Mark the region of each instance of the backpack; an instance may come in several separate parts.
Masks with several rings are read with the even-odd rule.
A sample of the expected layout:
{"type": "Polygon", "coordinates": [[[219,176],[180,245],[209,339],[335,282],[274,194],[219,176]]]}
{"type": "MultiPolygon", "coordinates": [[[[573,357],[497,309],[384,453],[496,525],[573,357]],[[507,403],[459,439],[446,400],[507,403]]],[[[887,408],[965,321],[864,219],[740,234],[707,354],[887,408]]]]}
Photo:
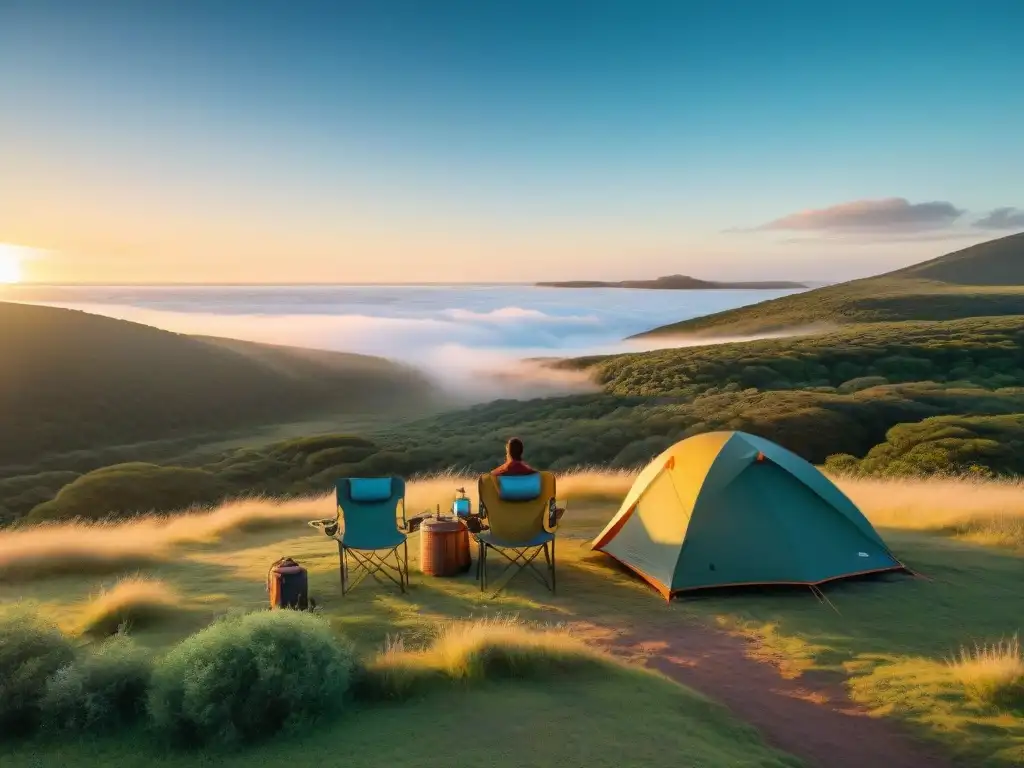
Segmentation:
{"type": "Polygon", "coordinates": [[[271,608],[291,608],[301,610],[309,610],[310,602],[308,595],[308,575],[306,570],[290,557],[285,557],[276,561],[269,570],[267,578],[267,587],[271,608]]]}

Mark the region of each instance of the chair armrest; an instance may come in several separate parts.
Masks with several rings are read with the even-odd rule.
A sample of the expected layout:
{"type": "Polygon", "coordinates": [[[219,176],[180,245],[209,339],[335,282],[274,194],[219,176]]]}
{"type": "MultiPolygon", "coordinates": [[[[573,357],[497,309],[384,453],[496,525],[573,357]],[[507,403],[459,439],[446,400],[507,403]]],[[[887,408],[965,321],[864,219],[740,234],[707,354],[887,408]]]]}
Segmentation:
{"type": "Polygon", "coordinates": [[[335,537],[339,529],[339,520],[337,516],[334,518],[330,518],[308,521],[308,525],[313,528],[320,530],[328,537],[335,537]]]}
{"type": "Polygon", "coordinates": [[[556,499],[553,497],[548,500],[548,507],[545,514],[543,522],[543,527],[546,532],[553,533],[556,531],[558,523],[556,516],[556,499]]]}

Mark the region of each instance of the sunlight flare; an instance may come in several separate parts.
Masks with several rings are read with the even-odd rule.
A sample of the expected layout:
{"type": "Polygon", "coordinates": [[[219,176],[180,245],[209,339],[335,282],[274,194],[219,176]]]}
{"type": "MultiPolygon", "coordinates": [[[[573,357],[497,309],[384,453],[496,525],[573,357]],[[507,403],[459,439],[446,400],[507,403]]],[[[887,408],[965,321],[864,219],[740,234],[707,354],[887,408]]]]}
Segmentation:
{"type": "Polygon", "coordinates": [[[4,243],[0,243],[0,284],[15,284],[21,281],[21,262],[25,249],[19,246],[4,243]]]}

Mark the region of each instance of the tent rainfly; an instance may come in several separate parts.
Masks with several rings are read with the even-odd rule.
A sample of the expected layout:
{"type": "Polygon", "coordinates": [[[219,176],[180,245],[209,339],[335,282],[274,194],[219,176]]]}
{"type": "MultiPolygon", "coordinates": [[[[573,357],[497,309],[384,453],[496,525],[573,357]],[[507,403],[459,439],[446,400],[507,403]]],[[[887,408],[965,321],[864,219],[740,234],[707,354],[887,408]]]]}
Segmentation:
{"type": "Polygon", "coordinates": [[[641,576],[668,599],[678,592],[714,587],[783,584],[814,586],[835,579],[888,571],[909,571],[893,554],[859,509],[810,463],[773,442],[741,432],[709,432],[680,441],[655,458],[639,475],[616,515],[592,543],[592,548],[610,555],[641,576]]]}

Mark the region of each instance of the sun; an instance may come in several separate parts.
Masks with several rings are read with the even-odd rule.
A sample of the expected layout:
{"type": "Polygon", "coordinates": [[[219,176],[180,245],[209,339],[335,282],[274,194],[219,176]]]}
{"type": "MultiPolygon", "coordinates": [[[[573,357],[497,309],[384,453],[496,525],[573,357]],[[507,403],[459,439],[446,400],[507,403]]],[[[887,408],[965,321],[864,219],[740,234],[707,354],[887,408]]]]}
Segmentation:
{"type": "Polygon", "coordinates": [[[21,253],[22,249],[16,246],[0,243],[0,284],[15,284],[19,282],[21,278],[21,253]]]}

